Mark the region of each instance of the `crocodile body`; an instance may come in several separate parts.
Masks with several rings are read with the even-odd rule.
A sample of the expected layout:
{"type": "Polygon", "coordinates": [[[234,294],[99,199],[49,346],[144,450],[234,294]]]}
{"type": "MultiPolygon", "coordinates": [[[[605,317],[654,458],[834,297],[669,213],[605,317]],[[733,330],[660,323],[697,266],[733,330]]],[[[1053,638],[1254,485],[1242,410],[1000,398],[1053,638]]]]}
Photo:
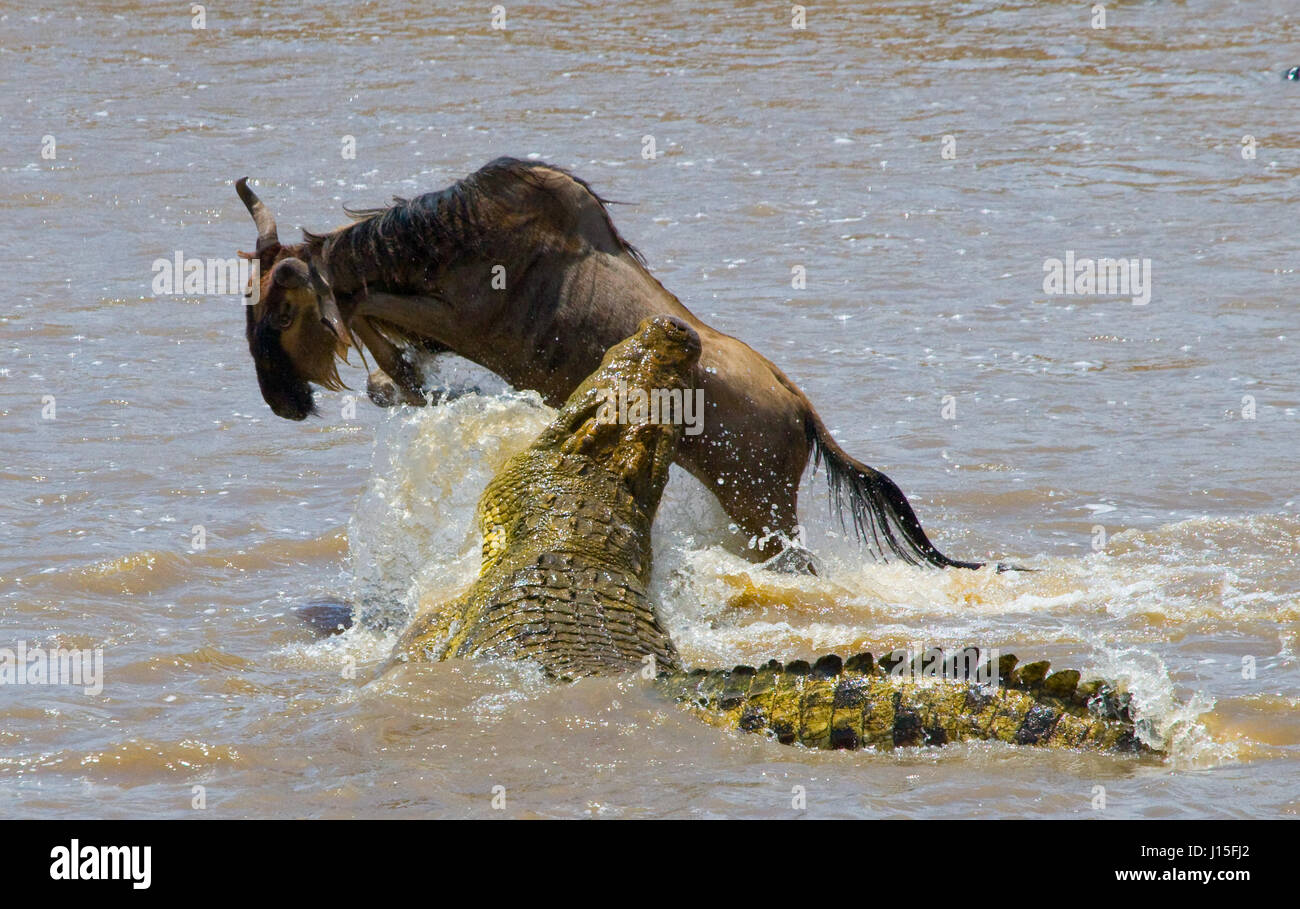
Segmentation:
{"type": "Polygon", "coordinates": [[[676,669],[680,663],[675,648],[659,622],[647,593],[651,562],[650,527],[665,485],[681,427],[673,422],[609,423],[602,409],[612,388],[683,390],[700,348],[695,332],[678,319],[663,317],[645,322],[639,332],[609,350],[599,370],[576,389],[560,413],[529,448],[510,459],[492,479],[479,500],[477,519],[483,534],[481,574],[465,595],[418,618],[396,647],[399,655],[438,659],[481,656],[533,659],[551,676],[566,679],[623,672],[643,666],[652,657],[659,668],[676,669]]]}
{"type": "Polygon", "coordinates": [[[395,660],[485,657],[532,660],[557,680],[642,670],[659,689],[711,723],[817,748],[887,748],[978,739],[1020,744],[1125,751],[1141,750],[1126,697],[1101,681],[1081,685],[1073,669],[1048,675],[1046,662],[1018,666],[1014,656],[982,657],[974,650],[923,664],[892,655],[876,660],[870,654],[749,667],[685,670],[648,594],[651,563],[650,531],[682,430],[680,415],[626,410],[641,419],[612,420],[609,404],[616,390],[683,396],[701,347],[694,331],[682,321],[663,316],[644,321],[635,334],[609,350],[599,369],[574,391],[556,418],[529,448],[509,460],[490,482],[480,501],[477,516],[484,538],[480,574],[466,594],[420,615],[395,648],[395,660]]]}

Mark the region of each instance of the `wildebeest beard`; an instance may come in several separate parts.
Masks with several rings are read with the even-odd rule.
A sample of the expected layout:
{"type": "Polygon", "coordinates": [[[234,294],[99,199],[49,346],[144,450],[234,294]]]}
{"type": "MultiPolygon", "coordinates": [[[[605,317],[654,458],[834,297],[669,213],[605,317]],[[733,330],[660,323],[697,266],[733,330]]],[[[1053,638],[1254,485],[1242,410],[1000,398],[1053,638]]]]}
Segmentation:
{"type": "Polygon", "coordinates": [[[309,384],[301,378],[281,344],[281,332],[266,320],[255,320],[252,306],[246,306],[246,334],[254,362],[258,381],[263,397],[276,415],[286,419],[301,420],[317,412],[313,394],[309,384]]]}

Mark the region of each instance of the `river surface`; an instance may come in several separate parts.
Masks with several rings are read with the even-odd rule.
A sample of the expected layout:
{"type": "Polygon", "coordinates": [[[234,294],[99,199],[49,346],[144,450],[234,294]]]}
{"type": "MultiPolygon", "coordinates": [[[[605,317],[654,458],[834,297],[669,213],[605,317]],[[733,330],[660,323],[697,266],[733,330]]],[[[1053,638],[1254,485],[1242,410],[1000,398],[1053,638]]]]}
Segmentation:
{"type": "MultiPolygon", "coordinates": [[[[493,30],[490,3],[210,3],[200,30],[180,3],[0,5],[0,245],[8,300],[0,319],[0,647],[101,649],[103,685],[0,684],[0,817],[99,817],[1179,817],[1300,815],[1300,492],[1300,337],[1295,216],[1300,179],[1300,85],[1281,76],[1300,61],[1300,11],[1291,0],[1108,3],[1104,30],[1085,3],[895,1],[811,4],[799,30],[786,3],[505,4],[506,28],[493,30]],[[979,744],[891,753],[816,753],[706,726],[629,678],[550,686],[523,667],[461,662],[410,668],[366,686],[411,609],[462,590],[478,569],[472,507],[494,468],[547,422],[546,408],[461,361],[439,364],[447,379],[482,389],[438,408],[392,410],[319,391],[322,416],[297,424],[273,417],[257,391],[238,296],[155,292],[153,261],[253,249],[255,231],[230,182],[249,174],[288,238],[343,223],[342,209],[438,189],[505,154],[565,165],[613,200],[615,222],[660,279],[702,318],[768,355],[806,391],[846,450],[898,481],[939,546],[953,557],[1012,559],[1037,573],[941,572],[873,563],[828,514],[822,475],[805,475],[801,515],[826,571],[818,578],[779,577],[742,561],[721,510],[693,478],[675,474],[655,529],[655,596],[687,662],[706,666],[900,646],[983,646],[1123,679],[1170,758],[1165,762],[979,744]],[[1150,295],[1047,293],[1044,262],[1068,256],[1150,259],[1150,295]],[[367,621],[325,636],[302,616],[315,603],[354,603],[367,621]]],[[[344,367],[345,382],[364,389],[364,370],[344,367]]]]}

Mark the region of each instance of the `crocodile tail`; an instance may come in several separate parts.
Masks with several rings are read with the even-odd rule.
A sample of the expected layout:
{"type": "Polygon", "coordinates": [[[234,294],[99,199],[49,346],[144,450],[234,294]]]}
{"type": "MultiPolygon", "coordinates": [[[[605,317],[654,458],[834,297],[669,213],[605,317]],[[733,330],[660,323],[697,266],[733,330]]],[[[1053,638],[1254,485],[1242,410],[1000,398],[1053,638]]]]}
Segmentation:
{"type": "Polygon", "coordinates": [[[1122,752],[1152,751],[1136,735],[1128,696],[1100,679],[1080,685],[1078,671],[1066,670],[1050,674],[1047,661],[1018,666],[1012,655],[979,661],[978,651],[971,647],[937,664],[931,653],[928,659],[884,658],[877,663],[868,652],[845,660],[831,654],[811,664],[801,660],[783,664],[774,660],[762,666],[660,673],[655,684],[712,725],[771,735],[781,743],[824,749],[889,748],[977,740],[999,741],[1012,744],[1122,752]]]}

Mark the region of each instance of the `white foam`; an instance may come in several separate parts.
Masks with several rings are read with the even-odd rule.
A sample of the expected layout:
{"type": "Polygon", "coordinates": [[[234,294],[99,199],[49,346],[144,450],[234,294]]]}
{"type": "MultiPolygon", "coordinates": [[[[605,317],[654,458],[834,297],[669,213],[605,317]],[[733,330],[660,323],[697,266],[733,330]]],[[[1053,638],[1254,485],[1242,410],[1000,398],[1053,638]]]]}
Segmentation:
{"type": "Polygon", "coordinates": [[[431,408],[396,408],[380,426],[376,436],[370,479],[355,509],[348,531],[354,601],[395,601],[413,610],[422,598],[452,591],[470,584],[478,572],[481,538],[473,518],[480,493],[503,462],[526,446],[554,416],[534,392],[493,395],[469,394],[431,408]]]}
{"type": "MultiPolygon", "coordinates": [[[[1036,648],[1068,649],[1072,668],[1127,682],[1153,735],[1193,764],[1231,756],[1195,722],[1213,703],[1199,694],[1179,699],[1156,649],[1162,638],[1151,617],[1174,623],[1260,610],[1296,614],[1297,602],[1245,580],[1207,537],[1217,535],[1249,550],[1262,535],[1295,531],[1293,516],[1254,526],[1251,520],[1198,519],[1113,535],[1106,552],[1077,557],[1040,556],[1023,562],[1036,572],[954,571],[876,564],[829,518],[821,477],[806,477],[801,493],[808,545],[825,561],[821,577],[786,576],[764,571],[729,549],[743,544],[710,491],[676,465],[652,534],[655,562],[651,587],[665,625],[690,663],[719,665],[788,654],[791,646],[829,651],[868,641],[898,645],[1010,647],[1028,661],[1036,648]],[[765,615],[748,615],[739,603],[746,592],[771,606],[765,615]]],[[[431,408],[394,410],[378,430],[370,477],[348,529],[354,597],[359,601],[391,600],[409,615],[426,599],[453,597],[471,583],[479,567],[480,536],[473,521],[480,492],[506,459],[529,444],[555,414],[533,393],[471,394],[431,408]]]]}

